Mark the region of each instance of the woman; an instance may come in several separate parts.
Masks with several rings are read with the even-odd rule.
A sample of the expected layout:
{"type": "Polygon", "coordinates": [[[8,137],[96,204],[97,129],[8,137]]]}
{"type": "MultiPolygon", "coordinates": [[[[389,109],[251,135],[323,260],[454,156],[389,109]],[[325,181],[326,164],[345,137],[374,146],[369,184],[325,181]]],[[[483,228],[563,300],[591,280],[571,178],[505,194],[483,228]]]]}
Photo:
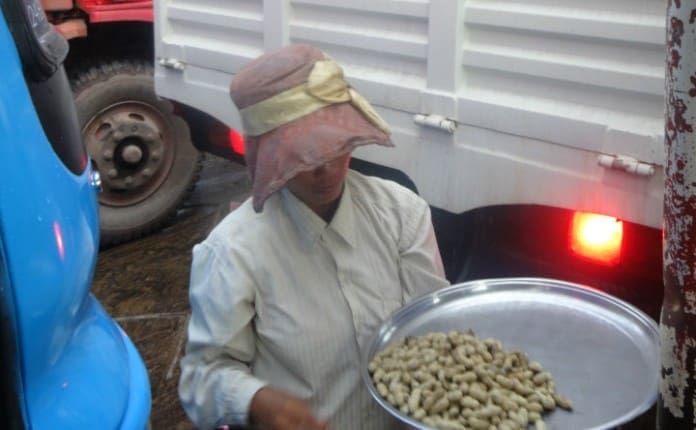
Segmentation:
{"type": "Polygon", "coordinates": [[[360,356],[370,337],[388,315],[416,297],[447,285],[432,227],[428,205],[414,193],[392,182],[366,176],[347,170],[351,152],[356,147],[372,143],[392,147],[387,126],[365,99],[346,84],[341,68],[318,49],[308,45],[294,45],[263,55],[242,68],[231,83],[231,96],[240,113],[247,138],[247,161],[252,181],[252,198],[228,215],[193,252],[190,294],[192,312],[179,389],[182,404],[193,421],[202,429],[225,424],[254,426],[270,430],[331,428],[337,430],[388,428],[393,422],[370,397],[360,378],[360,356]]]}

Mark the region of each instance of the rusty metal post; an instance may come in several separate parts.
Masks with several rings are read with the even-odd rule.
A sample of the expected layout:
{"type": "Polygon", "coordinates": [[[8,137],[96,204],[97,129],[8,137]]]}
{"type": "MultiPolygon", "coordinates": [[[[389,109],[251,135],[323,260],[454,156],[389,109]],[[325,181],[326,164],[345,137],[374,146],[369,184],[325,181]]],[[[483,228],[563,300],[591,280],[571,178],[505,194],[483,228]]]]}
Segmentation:
{"type": "Polygon", "coordinates": [[[667,41],[665,138],[666,152],[664,218],[664,243],[663,247],[665,292],[661,316],[661,359],[660,394],[657,410],[657,428],[665,430],[696,429],[695,405],[696,373],[696,143],[693,129],[696,119],[696,0],[669,0],[667,14],[667,41]]]}

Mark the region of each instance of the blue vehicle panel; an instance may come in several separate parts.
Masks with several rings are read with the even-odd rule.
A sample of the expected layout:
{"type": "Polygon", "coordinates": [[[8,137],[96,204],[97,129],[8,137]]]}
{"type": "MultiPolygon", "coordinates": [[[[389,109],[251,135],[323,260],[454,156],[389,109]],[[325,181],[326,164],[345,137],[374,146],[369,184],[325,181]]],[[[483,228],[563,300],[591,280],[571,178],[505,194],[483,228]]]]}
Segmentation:
{"type": "MultiPolygon", "coordinates": [[[[79,174],[68,168],[47,137],[26,79],[26,72],[6,19],[0,19],[0,67],[4,81],[0,87],[0,168],[4,173],[5,181],[0,189],[0,242],[5,274],[0,280],[0,296],[9,312],[9,320],[14,336],[16,366],[18,370],[16,387],[25,428],[75,429],[92,428],[117,429],[146,429],[150,408],[150,388],[144,364],[131,340],[109,316],[89,291],[98,255],[99,225],[94,173],[85,154],[79,174]]],[[[54,79],[65,79],[62,66],[54,79]]],[[[58,103],[53,109],[65,109],[58,103]]]]}

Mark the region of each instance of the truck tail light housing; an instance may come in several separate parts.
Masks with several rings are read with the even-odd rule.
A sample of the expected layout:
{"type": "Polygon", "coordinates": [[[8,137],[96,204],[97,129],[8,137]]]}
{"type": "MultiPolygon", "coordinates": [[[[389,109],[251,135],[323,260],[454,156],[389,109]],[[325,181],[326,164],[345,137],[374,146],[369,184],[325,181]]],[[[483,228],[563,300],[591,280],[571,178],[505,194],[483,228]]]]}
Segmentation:
{"type": "Polygon", "coordinates": [[[569,246],[571,251],[578,256],[603,265],[616,266],[620,263],[623,237],[623,223],[615,218],[597,214],[582,212],[575,212],[572,217],[569,246]]]}

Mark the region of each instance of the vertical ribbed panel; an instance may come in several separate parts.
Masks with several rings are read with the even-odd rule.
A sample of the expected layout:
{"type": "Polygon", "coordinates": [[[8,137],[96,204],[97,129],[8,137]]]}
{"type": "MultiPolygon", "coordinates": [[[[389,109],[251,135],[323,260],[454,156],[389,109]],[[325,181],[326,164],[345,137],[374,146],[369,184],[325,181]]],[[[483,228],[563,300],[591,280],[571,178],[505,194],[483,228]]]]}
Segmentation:
{"type": "Polygon", "coordinates": [[[224,2],[213,0],[171,0],[167,8],[166,25],[169,31],[164,32],[164,43],[185,46],[185,62],[193,64],[204,64],[210,68],[223,71],[230,71],[230,64],[237,65],[247,59],[253,58],[263,53],[263,0],[239,0],[224,2]]]}
{"type": "MultiPolygon", "coordinates": [[[[570,0],[468,0],[464,16],[465,36],[462,42],[462,85],[457,91],[463,101],[459,119],[469,124],[590,149],[601,150],[612,143],[595,136],[567,136],[567,129],[552,130],[559,120],[589,124],[598,129],[614,130],[654,140],[662,132],[664,69],[664,1],[617,0],[610,2],[596,0],[579,2],[570,0]],[[518,113],[523,118],[524,130],[514,124],[502,124],[496,117],[518,113]],[[480,104],[491,106],[482,111],[480,104]],[[530,123],[536,121],[537,131],[530,123]]],[[[649,161],[662,164],[662,154],[637,148],[637,156],[647,157],[649,161]]]]}
{"type": "MultiPolygon", "coordinates": [[[[400,87],[423,90],[426,82],[428,31],[428,1],[373,1],[355,0],[351,1],[327,0],[293,0],[290,24],[290,38],[292,43],[311,43],[325,50],[342,65],[350,77],[390,88],[398,93],[400,87]]],[[[377,104],[390,105],[390,101],[376,93],[370,99],[377,104]]]]}
{"type": "Polygon", "coordinates": [[[664,162],[664,78],[665,0],[160,0],[155,2],[158,57],[181,60],[185,65],[183,72],[159,66],[156,70],[157,93],[208,113],[237,128],[240,120],[228,97],[229,80],[243,64],[266,51],[292,43],[311,43],[325,50],[343,66],[349,81],[372,103],[393,129],[397,150],[364,147],[359,154],[367,160],[402,170],[418,183],[419,190],[431,204],[457,213],[478,207],[501,204],[535,204],[612,214],[626,220],[657,227],[661,225],[662,169],[664,162]],[[657,174],[641,178],[597,164],[598,157],[609,154],[653,165],[657,174]],[[455,120],[458,126],[453,133],[414,124],[415,113],[455,120]]]}

